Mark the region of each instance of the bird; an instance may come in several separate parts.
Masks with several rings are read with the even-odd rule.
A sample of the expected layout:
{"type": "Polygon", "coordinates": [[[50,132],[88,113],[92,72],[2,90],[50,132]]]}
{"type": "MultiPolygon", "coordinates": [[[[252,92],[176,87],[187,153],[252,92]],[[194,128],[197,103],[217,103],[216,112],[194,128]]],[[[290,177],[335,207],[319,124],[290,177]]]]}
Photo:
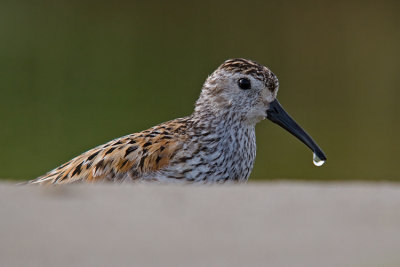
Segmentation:
{"type": "Polygon", "coordinates": [[[28,184],[51,185],[59,185],[75,183],[86,183],[109,182],[119,183],[130,182],[144,182],[206,184],[241,183],[247,181],[253,168],[256,156],[256,124],[267,118],[287,130],[310,148],[321,161],[326,161],[326,156],[315,142],[285,111],[277,100],[279,85],[278,78],[269,68],[251,60],[241,58],[227,59],[208,77],[202,87],[192,115],[162,123],[146,130],[121,137],[94,148],[74,158],[62,165],[37,178],[27,182],[28,184]]]}

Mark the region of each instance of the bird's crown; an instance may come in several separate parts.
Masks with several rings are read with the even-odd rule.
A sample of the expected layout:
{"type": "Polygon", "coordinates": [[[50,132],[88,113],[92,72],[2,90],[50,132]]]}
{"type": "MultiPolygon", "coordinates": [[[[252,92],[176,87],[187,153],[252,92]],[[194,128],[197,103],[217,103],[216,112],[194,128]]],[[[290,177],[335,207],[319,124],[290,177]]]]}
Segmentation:
{"type": "Polygon", "coordinates": [[[240,58],[230,59],[225,61],[217,70],[221,70],[233,73],[241,73],[247,75],[251,75],[255,78],[260,80],[264,82],[267,88],[272,92],[276,90],[279,86],[279,82],[275,74],[268,68],[254,61],[246,59],[240,58]]]}

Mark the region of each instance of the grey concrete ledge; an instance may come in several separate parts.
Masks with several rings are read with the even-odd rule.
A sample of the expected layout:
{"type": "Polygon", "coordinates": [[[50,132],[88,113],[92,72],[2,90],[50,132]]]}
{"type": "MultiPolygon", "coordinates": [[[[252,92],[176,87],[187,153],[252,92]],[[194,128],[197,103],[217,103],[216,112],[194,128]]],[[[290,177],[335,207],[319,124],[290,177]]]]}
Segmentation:
{"type": "Polygon", "coordinates": [[[0,266],[309,266],[400,266],[400,184],[329,183],[324,184],[310,183],[272,182],[268,183],[250,183],[246,185],[197,187],[189,186],[129,185],[85,185],[61,187],[47,189],[33,186],[14,186],[6,183],[0,184],[0,266]]]}

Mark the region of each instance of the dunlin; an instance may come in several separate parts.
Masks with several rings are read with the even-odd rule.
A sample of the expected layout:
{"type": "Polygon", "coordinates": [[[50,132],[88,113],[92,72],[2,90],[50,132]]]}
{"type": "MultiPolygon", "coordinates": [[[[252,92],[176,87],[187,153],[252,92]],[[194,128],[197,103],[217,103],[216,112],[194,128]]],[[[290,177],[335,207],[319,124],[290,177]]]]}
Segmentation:
{"type": "Polygon", "coordinates": [[[169,121],[138,133],[134,133],[111,141],[86,152],[42,176],[27,183],[34,184],[65,184],[77,182],[105,182],[148,181],[194,183],[209,183],[242,182],[247,181],[253,167],[256,155],[255,125],[266,118],[283,127],[299,139],[313,151],[315,162],[319,164],[326,160],[326,156],[312,139],[284,110],[276,98],[279,85],[277,77],[266,67],[250,60],[242,59],[229,59],[217,68],[206,80],[202,88],[200,96],[196,103],[194,111],[190,116],[169,121]]]}

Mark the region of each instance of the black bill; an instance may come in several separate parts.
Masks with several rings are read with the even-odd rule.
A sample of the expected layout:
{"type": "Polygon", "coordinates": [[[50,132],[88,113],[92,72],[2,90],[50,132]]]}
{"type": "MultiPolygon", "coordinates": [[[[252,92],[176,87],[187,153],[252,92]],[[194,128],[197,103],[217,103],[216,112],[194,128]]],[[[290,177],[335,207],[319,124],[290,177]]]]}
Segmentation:
{"type": "Polygon", "coordinates": [[[270,107],[267,111],[267,118],[273,122],[279,125],[296,137],[312,150],[318,158],[324,161],[326,160],[326,156],[324,153],[312,138],[298,125],[282,107],[277,99],[270,103],[270,107]]]}

